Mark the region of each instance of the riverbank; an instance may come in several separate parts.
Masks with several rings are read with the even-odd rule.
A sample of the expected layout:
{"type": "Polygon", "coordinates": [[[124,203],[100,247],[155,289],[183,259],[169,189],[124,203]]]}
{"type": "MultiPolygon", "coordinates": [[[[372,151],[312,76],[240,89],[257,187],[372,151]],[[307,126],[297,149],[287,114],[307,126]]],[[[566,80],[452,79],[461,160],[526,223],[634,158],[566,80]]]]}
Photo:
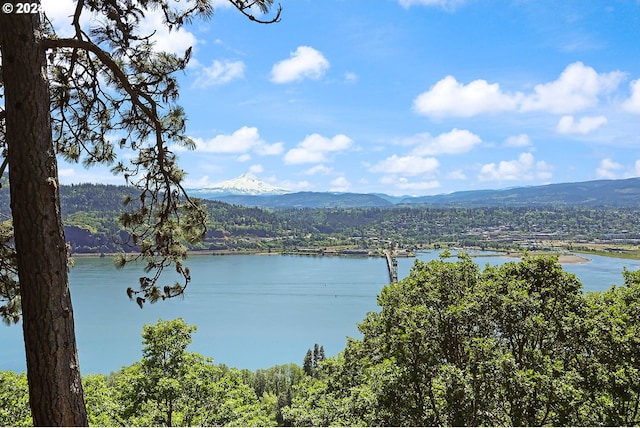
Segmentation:
{"type": "MultiPolygon", "coordinates": [[[[382,258],[386,256],[382,250],[364,250],[349,248],[328,249],[324,248],[305,248],[307,249],[289,250],[265,251],[261,249],[259,250],[192,250],[187,252],[187,256],[203,256],[207,255],[214,256],[245,255],[291,255],[314,256],[360,257],[377,257],[382,258]]],[[[96,258],[113,257],[117,255],[116,253],[71,253],[72,258],[96,258]]],[[[415,257],[415,253],[405,250],[398,250],[395,255],[397,258],[408,258],[415,257]]],[[[137,253],[128,253],[133,255],[137,253]]]]}
{"type": "MultiPolygon", "coordinates": [[[[531,250],[528,254],[545,255],[557,255],[561,264],[577,264],[588,263],[590,260],[589,256],[601,256],[622,259],[640,260],[640,250],[630,245],[612,247],[606,244],[594,243],[582,243],[578,246],[562,241],[542,241],[538,250],[531,250]]],[[[249,249],[237,250],[233,249],[215,250],[193,250],[188,252],[189,256],[196,255],[201,256],[205,255],[216,256],[241,255],[297,255],[320,256],[353,257],[384,257],[384,249],[362,249],[355,245],[343,245],[334,247],[311,247],[305,248],[268,250],[262,249],[249,249]]],[[[116,254],[108,253],[72,253],[73,258],[94,257],[112,257],[116,254]]],[[[496,248],[496,255],[517,258],[522,257],[522,252],[515,250],[506,250],[502,251],[496,248]]],[[[444,251],[448,246],[444,244],[432,244],[424,247],[418,246],[417,251],[428,250],[437,250],[444,251]]],[[[409,250],[399,249],[396,254],[396,258],[415,257],[415,253],[409,250]]],[[[468,247],[462,248],[448,247],[453,250],[473,252],[483,250],[480,248],[468,247]]]]}
{"type": "MultiPolygon", "coordinates": [[[[574,254],[560,254],[549,252],[530,252],[527,254],[534,255],[557,255],[559,263],[564,264],[583,264],[591,262],[591,259],[574,254]]],[[[520,259],[523,257],[523,253],[515,252],[509,252],[504,255],[504,257],[515,258],[520,259]]]]}

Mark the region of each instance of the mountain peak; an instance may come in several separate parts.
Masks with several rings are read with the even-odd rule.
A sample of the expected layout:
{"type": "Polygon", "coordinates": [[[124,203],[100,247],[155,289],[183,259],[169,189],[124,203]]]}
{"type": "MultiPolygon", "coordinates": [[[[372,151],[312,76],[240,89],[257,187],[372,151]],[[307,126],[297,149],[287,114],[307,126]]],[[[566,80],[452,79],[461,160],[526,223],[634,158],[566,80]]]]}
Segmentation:
{"type": "Polygon", "coordinates": [[[212,184],[203,188],[195,190],[194,193],[201,193],[221,195],[275,195],[291,193],[289,190],[274,186],[261,180],[252,173],[245,173],[233,179],[228,180],[212,184]]]}

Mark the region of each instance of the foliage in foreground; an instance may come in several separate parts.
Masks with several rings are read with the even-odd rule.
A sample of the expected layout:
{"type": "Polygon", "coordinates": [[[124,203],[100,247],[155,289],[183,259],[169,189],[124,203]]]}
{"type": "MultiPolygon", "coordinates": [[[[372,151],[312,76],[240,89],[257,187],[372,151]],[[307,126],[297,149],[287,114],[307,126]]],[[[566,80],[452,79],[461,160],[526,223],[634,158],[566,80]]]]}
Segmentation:
{"type": "MultiPolygon", "coordinates": [[[[445,253],[440,260],[416,263],[407,279],[384,287],[377,300],[381,311],[370,313],[359,326],[363,339],[350,339],[344,351],[336,357],[325,360],[320,346],[308,351],[304,367],[291,364],[253,372],[213,364],[212,360],[185,350],[195,329],[180,319],[143,327],[143,359],[110,375],[88,375],[83,380],[90,425],[284,425],[307,426],[348,425],[410,426],[471,425],[514,426],[518,425],[597,426],[639,425],[640,421],[640,336],[640,272],[623,271],[624,285],[599,293],[584,294],[578,278],[563,271],[556,258],[538,257],[482,269],[464,254],[456,261],[447,261],[445,253]]],[[[0,371],[0,425],[30,425],[25,376],[0,371]]]]}
{"type": "Polygon", "coordinates": [[[296,387],[292,405],[283,410],[284,416],[294,425],[505,426],[519,425],[604,426],[637,425],[640,421],[640,363],[637,358],[640,350],[640,273],[624,271],[624,285],[601,293],[584,294],[577,277],[564,272],[555,258],[530,258],[482,270],[464,255],[456,262],[438,260],[427,263],[417,262],[407,279],[384,288],[378,299],[381,311],[369,314],[359,326],[364,338],[350,341],[342,354],[322,366],[319,374],[296,387]]]}

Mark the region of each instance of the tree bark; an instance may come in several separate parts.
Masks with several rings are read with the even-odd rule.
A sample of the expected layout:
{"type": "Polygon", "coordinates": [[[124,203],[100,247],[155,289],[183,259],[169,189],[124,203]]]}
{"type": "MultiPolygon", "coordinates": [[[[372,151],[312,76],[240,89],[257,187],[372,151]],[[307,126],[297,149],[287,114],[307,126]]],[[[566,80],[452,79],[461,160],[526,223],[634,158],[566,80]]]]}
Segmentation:
{"type": "Polygon", "coordinates": [[[75,337],[73,313],[68,282],[67,253],[60,208],[56,154],[53,147],[49,106],[50,99],[46,70],[46,58],[39,31],[40,19],[38,14],[0,13],[0,45],[5,96],[6,124],[6,138],[8,150],[11,205],[22,303],[23,325],[31,406],[34,425],[39,426],[86,426],[88,422],[84,403],[75,337]]]}

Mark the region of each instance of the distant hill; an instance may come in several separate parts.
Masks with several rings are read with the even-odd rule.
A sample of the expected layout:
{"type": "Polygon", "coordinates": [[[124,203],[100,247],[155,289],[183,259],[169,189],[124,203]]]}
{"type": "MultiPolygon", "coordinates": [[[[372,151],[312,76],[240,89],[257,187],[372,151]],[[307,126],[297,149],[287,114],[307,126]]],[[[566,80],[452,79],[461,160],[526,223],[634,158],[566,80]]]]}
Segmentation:
{"type": "Polygon", "coordinates": [[[407,198],[401,201],[402,204],[425,204],[443,207],[451,207],[542,206],[558,205],[569,206],[598,206],[621,207],[640,207],[640,178],[631,178],[620,180],[599,180],[583,182],[551,184],[547,185],[494,190],[465,191],[439,195],[421,197],[407,198]]]}
{"type": "MultiPolygon", "coordinates": [[[[418,198],[406,198],[399,204],[394,204],[379,195],[366,194],[305,192],[270,196],[228,196],[215,200],[201,200],[209,215],[207,232],[203,242],[192,246],[193,250],[252,251],[290,250],[338,245],[370,245],[374,248],[381,242],[406,240],[419,243],[453,242],[469,246],[486,246],[485,232],[497,235],[504,245],[519,245],[514,240],[542,233],[547,236],[578,237],[582,239],[608,239],[614,236],[640,243],[640,178],[624,180],[604,180],[510,189],[461,192],[418,198]]],[[[131,187],[93,184],[60,186],[61,202],[65,232],[73,253],[107,253],[136,250],[123,244],[129,235],[119,223],[125,197],[137,200],[137,191],[131,187]]],[[[10,218],[8,185],[0,189],[0,216],[10,218]]]]}
{"type": "Polygon", "coordinates": [[[365,207],[384,207],[393,206],[393,203],[379,196],[371,194],[343,193],[313,192],[300,192],[288,194],[269,196],[264,195],[257,196],[230,195],[210,198],[220,201],[232,204],[255,207],[283,209],[288,208],[342,208],[365,207]]]}
{"type": "MultiPolygon", "coordinates": [[[[534,207],[539,206],[590,207],[602,206],[613,207],[640,208],[640,177],[620,180],[601,180],[572,183],[565,183],[495,190],[465,191],[421,197],[406,197],[401,200],[381,194],[337,193],[325,192],[301,192],[278,195],[227,195],[214,197],[190,191],[191,196],[208,199],[210,203],[218,201],[239,206],[278,209],[301,208],[389,208],[396,206],[409,206],[424,205],[441,208],[453,207],[458,208],[489,207],[534,207]]],[[[62,210],[65,217],[79,211],[99,213],[116,219],[123,207],[122,202],[125,196],[136,198],[137,192],[132,187],[88,184],[61,185],[62,210]]],[[[0,193],[0,215],[10,216],[8,187],[4,187],[0,193]]]]}
{"type": "Polygon", "coordinates": [[[497,207],[504,206],[515,207],[556,206],[579,206],[640,207],[640,177],[621,180],[601,180],[572,183],[565,183],[495,190],[485,190],[463,191],[446,194],[418,197],[394,197],[382,194],[335,193],[327,192],[302,192],[279,195],[215,195],[194,193],[194,196],[221,201],[237,205],[256,207],[281,209],[292,208],[343,208],[388,207],[395,205],[424,204],[436,207],[497,207]]]}

